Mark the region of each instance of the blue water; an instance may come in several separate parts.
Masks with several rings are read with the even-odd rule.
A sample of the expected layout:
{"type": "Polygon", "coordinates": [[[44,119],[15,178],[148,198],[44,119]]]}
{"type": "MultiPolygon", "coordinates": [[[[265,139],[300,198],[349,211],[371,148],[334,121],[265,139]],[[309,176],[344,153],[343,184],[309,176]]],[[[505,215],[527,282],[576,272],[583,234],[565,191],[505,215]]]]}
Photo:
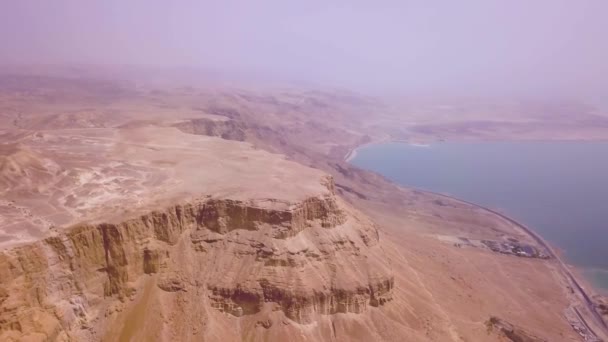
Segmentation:
{"type": "Polygon", "coordinates": [[[400,184],[447,194],[499,210],[531,227],[563,252],[568,262],[584,269],[585,273],[600,287],[608,290],[608,143],[586,142],[482,142],[478,143],[438,143],[427,147],[398,143],[369,145],[359,149],[355,158],[351,161],[354,165],[377,172],[400,184]]]}

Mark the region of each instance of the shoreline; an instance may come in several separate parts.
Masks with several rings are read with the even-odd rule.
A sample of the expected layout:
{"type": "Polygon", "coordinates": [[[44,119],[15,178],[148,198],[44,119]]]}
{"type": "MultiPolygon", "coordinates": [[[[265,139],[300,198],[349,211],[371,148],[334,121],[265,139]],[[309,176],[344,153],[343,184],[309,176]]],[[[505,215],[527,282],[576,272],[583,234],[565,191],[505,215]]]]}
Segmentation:
{"type": "Polygon", "coordinates": [[[346,162],[349,162],[356,157],[357,153],[357,149],[360,147],[356,147],[349,150],[349,151],[345,156],[343,160],[346,162]]]}
{"type": "Polygon", "coordinates": [[[400,143],[422,147],[428,147],[433,144],[446,143],[460,143],[464,142],[469,143],[477,142],[477,143],[500,142],[547,142],[545,143],[561,142],[596,143],[594,142],[608,143],[608,138],[604,139],[501,139],[497,140],[481,139],[467,139],[455,140],[431,139],[424,142],[415,142],[406,140],[385,138],[386,139],[380,139],[361,144],[357,144],[349,148],[348,152],[343,156],[343,161],[348,162],[356,157],[358,148],[359,149],[370,145],[386,143],[400,143]]]}
{"type": "MultiPolygon", "coordinates": [[[[343,160],[352,165],[351,161],[357,156],[357,150],[370,145],[388,143],[401,143],[415,146],[426,147],[434,144],[445,143],[448,141],[440,140],[433,140],[422,143],[396,139],[378,139],[362,144],[360,144],[350,148],[348,153],[344,156],[343,160]]],[[[524,224],[513,219],[504,214],[478,204],[455,197],[423,189],[398,184],[391,180],[388,180],[398,186],[416,190],[422,192],[444,197],[474,206],[484,210],[500,215],[505,219],[512,221],[518,226],[525,226],[524,224]]],[[[580,266],[569,264],[564,262],[565,265],[574,269],[579,276],[579,278],[583,278],[594,290],[593,292],[597,295],[608,298],[608,287],[597,286],[594,281],[585,275],[590,269],[580,266]]],[[[537,140],[503,140],[509,142],[593,142],[598,140],[545,140],[539,139],[537,140]]],[[[493,142],[488,140],[477,140],[474,142],[493,142]]],[[[555,252],[558,257],[564,253],[555,252]]],[[[556,247],[552,246],[554,253],[556,247]]],[[[534,232],[537,235],[542,239],[540,235],[534,232]]],[[[558,246],[557,249],[563,252],[558,246]]],[[[449,141],[452,142],[461,142],[459,141],[449,141]]],[[[532,232],[534,230],[527,228],[532,232]]],[[[602,270],[608,273],[608,270],[602,270]]]]}
{"type": "Polygon", "coordinates": [[[580,276],[581,268],[569,265],[563,261],[553,247],[536,232],[524,224],[504,214],[478,204],[450,196],[437,193],[431,191],[419,190],[421,191],[460,202],[491,213],[503,219],[521,229],[540,245],[546,249],[549,254],[558,264],[566,279],[571,286],[572,291],[576,290],[581,295],[583,302],[600,328],[604,329],[605,334],[608,332],[608,325],[595,308],[595,303],[592,299],[599,294],[592,282],[588,284],[586,280],[584,283],[578,280],[573,272],[580,276]],[[590,285],[592,290],[585,289],[584,285],[590,285]],[[570,270],[570,266],[574,268],[574,271],[570,270]]]}
{"type": "Polygon", "coordinates": [[[366,146],[370,145],[385,142],[389,142],[387,141],[372,141],[363,144],[359,144],[354,146],[354,147],[349,148],[349,149],[346,155],[344,156],[343,161],[348,163],[357,156],[357,150],[366,146]]]}
{"type": "MultiPolygon", "coordinates": [[[[595,308],[595,303],[593,298],[597,296],[603,296],[608,290],[604,291],[600,291],[593,281],[585,277],[585,269],[581,267],[568,264],[562,260],[559,253],[555,251],[554,247],[539,234],[524,224],[512,218],[507,215],[479,204],[455,197],[427,190],[404,186],[390,181],[399,187],[405,187],[436,196],[459,202],[490,213],[499,217],[520,229],[539,245],[545,248],[553,260],[555,260],[561,271],[572,292],[576,291],[577,295],[588,311],[597,327],[603,330],[603,334],[608,335],[608,325],[595,308]],[[583,281],[579,280],[581,277],[583,281]]],[[[344,157],[344,161],[352,165],[350,161],[357,156],[357,149],[368,145],[391,142],[396,142],[410,144],[415,144],[411,142],[395,140],[377,140],[352,147],[344,157]]],[[[578,308],[574,307],[574,310],[582,317],[578,308]]],[[[587,322],[583,319],[584,322],[587,326],[587,322]]]]}
{"type": "MultiPolygon", "coordinates": [[[[357,150],[364,147],[371,145],[385,143],[400,143],[416,145],[418,143],[413,143],[406,140],[386,139],[377,139],[379,140],[374,140],[362,144],[358,144],[352,147],[350,147],[348,151],[343,158],[343,162],[349,162],[357,156],[357,150]]],[[[417,145],[424,146],[428,146],[430,145],[420,143],[417,145]]]]}

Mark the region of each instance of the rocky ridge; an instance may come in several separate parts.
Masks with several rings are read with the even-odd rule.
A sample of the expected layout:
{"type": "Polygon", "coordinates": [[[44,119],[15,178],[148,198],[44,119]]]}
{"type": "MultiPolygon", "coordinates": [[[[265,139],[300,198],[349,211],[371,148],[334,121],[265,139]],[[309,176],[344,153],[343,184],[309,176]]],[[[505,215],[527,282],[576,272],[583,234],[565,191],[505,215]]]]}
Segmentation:
{"type": "Polygon", "coordinates": [[[196,298],[207,304],[197,310],[214,310],[235,316],[256,315],[269,305],[294,322],[304,324],[313,322],[318,315],[365,312],[369,306],[380,306],[391,300],[394,281],[379,244],[379,234],[374,224],[335,195],[333,182],[329,176],[326,180],[327,192],[294,203],[270,199],[234,200],[227,198],[204,197],[115,223],[85,223],[76,225],[38,242],[4,251],[0,256],[0,336],[2,340],[39,337],[43,339],[67,339],[71,337],[95,337],[101,327],[120,315],[116,307],[128,308],[128,298],[133,298],[140,289],[135,283],[147,277],[155,277],[158,289],[165,293],[198,294],[196,298]]]}
{"type": "MultiPolygon", "coordinates": [[[[498,222],[495,216],[455,201],[438,204],[434,195],[396,187],[380,176],[354,168],[341,160],[351,147],[367,142],[406,138],[420,142],[445,138],[445,131],[413,136],[418,111],[426,122],[428,111],[400,110],[394,115],[375,104],[366,104],[338,94],[294,89],[284,92],[178,89],[163,91],[146,87],[128,94],[80,84],[60,92],[62,82],[48,82],[44,91],[53,97],[2,91],[6,110],[0,114],[1,152],[18,173],[4,167],[8,188],[0,201],[0,340],[183,341],[254,341],[279,340],[392,341],[505,340],[511,336],[536,336],[552,342],[579,338],[561,314],[568,304],[554,278],[550,261],[517,258],[447,245],[428,234],[447,234],[482,239],[514,234],[512,227],[498,222]],[[323,172],[334,175],[337,195],[334,214],[322,219],[306,219],[298,226],[295,219],[251,219],[260,223],[241,225],[242,219],[225,219],[234,212],[248,219],[266,215],[251,212],[289,211],[313,199],[323,199],[333,184],[320,182],[323,172]],[[176,211],[199,213],[200,205],[217,208],[205,225],[195,220],[180,229],[176,211]],[[378,224],[382,233],[380,243],[368,217],[378,224]],[[366,213],[364,217],[340,199],[366,213]],[[487,319],[497,315],[503,325],[487,319]],[[270,154],[264,151],[285,155],[288,160],[270,154]]],[[[476,139],[515,133],[489,128],[467,132],[476,139]]],[[[25,82],[40,85],[38,78],[25,82]]]]}

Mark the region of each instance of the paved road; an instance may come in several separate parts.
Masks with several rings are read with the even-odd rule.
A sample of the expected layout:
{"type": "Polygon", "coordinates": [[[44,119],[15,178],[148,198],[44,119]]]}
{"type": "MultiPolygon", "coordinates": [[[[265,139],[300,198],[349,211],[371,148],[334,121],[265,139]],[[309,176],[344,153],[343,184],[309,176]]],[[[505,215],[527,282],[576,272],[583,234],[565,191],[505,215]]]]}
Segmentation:
{"type": "MultiPolygon", "coordinates": [[[[584,318],[585,317],[581,314],[579,309],[575,307],[573,307],[573,310],[577,316],[580,321],[584,324],[586,329],[598,339],[594,341],[601,341],[593,329],[589,326],[584,318]]],[[[587,341],[587,339],[584,340],[587,341]]]]}
{"type": "MultiPolygon", "coordinates": [[[[604,336],[608,336],[608,325],[596,310],[593,302],[589,296],[581,286],[564,262],[559,257],[554,251],[553,249],[542,237],[526,226],[505,215],[493,210],[468,201],[456,198],[446,195],[429,191],[423,191],[428,193],[458,201],[490,212],[504,219],[523,230],[534,239],[537,243],[545,248],[550,256],[556,260],[572,285],[573,290],[577,291],[581,296],[584,301],[583,303],[591,314],[597,326],[602,329],[604,336]]],[[[588,326],[588,324],[585,320],[583,315],[580,315],[577,308],[576,311],[582,319],[584,324],[588,326]]]]}
{"type": "MultiPolygon", "coordinates": [[[[604,336],[608,336],[608,325],[596,310],[593,302],[566,265],[559,257],[557,253],[555,253],[553,249],[542,237],[526,226],[501,213],[486,207],[464,200],[440,193],[419,189],[415,189],[417,190],[453,200],[470,205],[477,208],[490,212],[502,218],[525,231],[530,236],[540,245],[544,247],[547,250],[548,254],[556,260],[572,285],[573,290],[577,291],[584,301],[583,303],[591,314],[598,327],[601,328],[604,336]]],[[[354,147],[345,157],[346,162],[350,159],[351,155],[355,153],[357,147],[354,147]]],[[[584,324],[588,326],[588,324],[577,308],[575,310],[582,320],[584,324]]]]}

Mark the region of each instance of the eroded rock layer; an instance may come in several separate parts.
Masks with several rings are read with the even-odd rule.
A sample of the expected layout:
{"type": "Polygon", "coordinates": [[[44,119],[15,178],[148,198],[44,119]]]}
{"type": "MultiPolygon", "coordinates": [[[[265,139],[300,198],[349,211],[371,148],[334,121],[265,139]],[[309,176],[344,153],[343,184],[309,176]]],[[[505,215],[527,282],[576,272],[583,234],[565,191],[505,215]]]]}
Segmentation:
{"type": "Polygon", "coordinates": [[[239,317],[258,313],[271,303],[289,319],[301,324],[312,323],[317,316],[339,313],[362,313],[372,306],[382,305],[391,299],[394,280],[379,245],[379,234],[373,223],[335,196],[331,179],[326,180],[327,191],[299,202],[291,202],[269,199],[235,200],[227,198],[204,197],[116,223],[79,224],[38,242],[5,251],[0,256],[0,336],[5,340],[32,337],[55,339],[74,337],[100,338],[99,333],[129,306],[128,298],[135,298],[141,289],[140,282],[154,276],[157,288],[166,293],[179,293],[198,301],[199,310],[214,310],[239,317]]]}

